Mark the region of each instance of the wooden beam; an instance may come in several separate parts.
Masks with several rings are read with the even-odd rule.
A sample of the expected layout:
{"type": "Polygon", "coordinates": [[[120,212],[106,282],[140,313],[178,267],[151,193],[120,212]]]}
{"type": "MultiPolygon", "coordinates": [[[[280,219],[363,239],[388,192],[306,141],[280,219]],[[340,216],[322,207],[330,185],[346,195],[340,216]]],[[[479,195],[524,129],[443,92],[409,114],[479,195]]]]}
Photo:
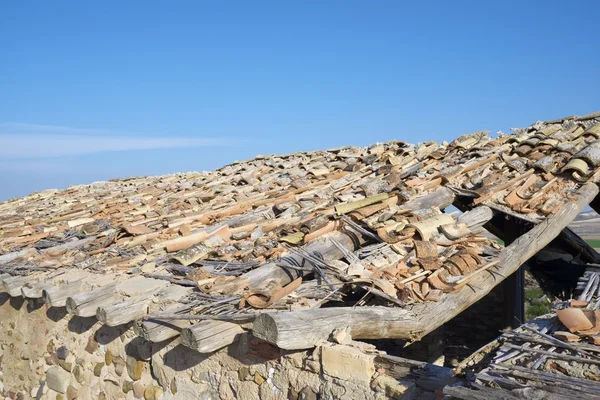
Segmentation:
{"type": "Polygon", "coordinates": [[[191,289],[181,286],[168,284],[166,287],[154,280],[154,287],[143,283],[143,287],[139,293],[125,298],[117,303],[108,303],[97,308],[96,316],[99,321],[109,326],[116,326],[128,323],[143,318],[148,314],[150,306],[155,302],[166,299],[170,301],[176,301],[181,299],[190,293],[191,289]],[[154,289],[148,289],[149,286],[154,289]]]}
{"type": "Polygon", "coordinates": [[[27,248],[25,249],[1,255],[0,256],[0,264],[4,264],[19,258],[26,256],[29,252],[33,251],[35,250],[31,248],[27,248]]]}
{"type": "MultiPolygon", "coordinates": [[[[258,292],[267,297],[271,295],[281,287],[286,285],[303,275],[303,271],[295,269],[282,267],[281,264],[285,264],[286,259],[296,263],[302,266],[303,260],[301,256],[293,254],[288,254],[284,258],[274,262],[268,263],[244,274],[238,278],[220,285],[216,285],[211,288],[211,292],[215,292],[232,293],[241,292],[244,287],[248,287],[250,292],[258,292]]],[[[319,240],[310,243],[304,247],[304,250],[312,254],[316,253],[321,255],[325,261],[331,261],[343,258],[344,254],[335,246],[331,240],[319,240]]],[[[354,251],[365,242],[365,238],[348,230],[334,232],[323,238],[334,239],[350,251],[354,251]]]]}
{"type": "Polygon", "coordinates": [[[11,276],[7,278],[2,279],[1,283],[3,290],[13,297],[18,297],[22,296],[22,289],[25,285],[30,284],[34,284],[38,282],[40,278],[38,274],[34,275],[16,276],[11,276]]]}
{"type": "Polygon", "coordinates": [[[44,288],[53,286],[51,282],[47,282],[43,281],[45,282],[28,283],[24,285],[21,289],[21,295],[26,298],[43,298],[43,292],[44,288]]]}
{"type": "Polygon", "coordinates": [[[62,284],[80,281],[90,275],[87,273],[80,269],[64,269],[62,268],[57,271],[59,273],[54,273],[47,275],[39,282],[25,284],[21,289],[23,297],[30,298],[42,298],[44,290],[49,289],[55,286],[62,284]]]}
{"type": "Polygon", "coordinates": [[[327,339],[334,329],[350,326],[352,330],[352,337],[356,339],[394,338],[415,341],[442,325],[486,295],[506,277],[513,273],[524,263],[559,234],[598,193],[598,185],[587,183],[578,190],[579,199],[575,202],[564,204],[558,212],[540,223],[501,251],[498,257],[497,273],[480,273],[466,286],[443,296],[439,302],[428,302],[416,304],[410,309],[379,307],[329,308],[314,310],[260,314],[256,319],[253,326],[253,335],[285,349],[300,349],[311,348],[320,340],[327,339]]]}
{"type": "Polygon", "coordinates": [[[144,321],[137,321],[134,325],[133,329],[136,334],[148,341],[156,343],[160,342],[179,336],[182,329],[190,325],[190,320],[168,320],[168,321],[156,319],[149,319],[144,321]]]}
{"type": "Polygon", "coordinates": [[[234,343],[244,331],[239,324],[225,321],[206,320],[185,328],[181,332],[181,343],[185,346],[202,353],[210,353],[234,343]]]}
{"type": "Polygon", "coordinates": [[[4,279],[11,278],[12,276],[12,275],[5,273],[0,273],[0,291],[3,291],[4,289],[2,282],[4,279]]]}
{"type": "Polygon", "coordinates": [[[161,289],[168,285],[167,281],[139,276],[134,277],[121,281],[108,284],[99,288],[67,298],[66,305],[68,312],[76,316],[87,317],[96,316],[98,307],[109,307],[121,302],[126,298],[141,295],[161,289]]]}
{"type": "Polygon", "coordinates": [[[154,292],[146,293],[137,296],[133,296],[117,303],[102,305],[98,306],[96,312],[96,318],[101,322],[108,326],[112,327],[128,323],[137,319],[140,319],[147,315],[148,308],[154,297],[154,292]]]}
{"type": "MultiPolygon", "coordinates": [[[[139,336],[151,342],[161,342],[178,336],[183,328],[190,325],[190,320],[174,320],[149,319],[145,320],[138,320],[133,327],[134,332],[139,336]]],[[[149,309],[149,314],[163,313],[180,314],[184,314],[189,313],[193,306],[185,303],[179,303],[178,301],[190,295],[192,291],[190,288],[172,285],[164,291],[161,291],[156,297],[163,300],[157,304],[153,304],[149,309]]]]}
{"type": "MultiPolygon", "coordinates": [[[[43,254],[46,253],[61,252],[67,250],[73,250],[84,246],[92,242],[96,239],[96,236],[93,236],[77,240],[70,242],[65,243],[60,245],[39,250],[39,253],[43,254]]],[[[25,249],[1,255],[0,256],[0,264],[7,263],[18,258],[23,257],[32,251],[36,251],[32,248],[27,248],[25,249]]]]}
{"type": "Polygon", "coordinates": [[[77,282],[72,282],[55,286],[44,288],[42,292],[42,296],[47,304],[53,307],[65,307],[66,305],[67,298],[72,297],[83,291],[84,285],[84,281],[75,281],[77,282]]]}
{"type": "Polygon", "coordinates": [[[526,394],[521,394],[518,392],[513,393],[512,391],[506,389],[502,389],[482,387],[478,390],[470,389],[463,386],[446,386],[443,390],[443,394],[453,399],[472,400],[523,400],[527,399],[526,394]]]}
{"type": "Polygon", "coordinates": [[[83,317],[88,317],[95,316],[98,307],[103,305],[107,302],[113,302],[119,299],[119,295],[116,288],[118,284],[112,283],[83,293],[77,294],[71,297],[68,297],[66,301],[66,307],[68,312],[73,315],[83,317]]]}

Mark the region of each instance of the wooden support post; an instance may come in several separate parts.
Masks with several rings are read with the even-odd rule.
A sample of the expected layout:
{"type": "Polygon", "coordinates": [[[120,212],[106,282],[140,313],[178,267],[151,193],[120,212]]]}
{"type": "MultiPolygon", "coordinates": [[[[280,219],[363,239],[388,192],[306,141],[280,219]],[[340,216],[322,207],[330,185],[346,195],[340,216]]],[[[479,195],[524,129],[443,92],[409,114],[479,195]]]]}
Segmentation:
{"type": "Polygon", "coordinates": [[[328,338],[334,329],[349,326],[352,330],[352,338],[359,339],[393,338],[417,340],[448,321],[487,294],[506,277],[513,273],[524,263],[559,234],[598,193],[598,185],[587,182],[578,190],[578,201],[563,205],[558,212],[540,223],[500,252],[495,274],[489,273],[481,273],[474,277],[469,285],[444,295],[438,303],[427,302],[418,304],[409,309],[379,307],[329,308],[314,310],[260,314],[253,323],[253,335],[285,349],[302,349],[314,347],[317,341],[328,338]]]}
{"type": "Polygon", "coordinates": [[[224,321],[206,320],[185,328],[181,332],[181,343],[190,348],[202,353],[208,353],[213,352],[229,345],[236,341],[244,330],[238,324],[224,321]]]}
{"type": "Polygon", "coordinates": [[[524,269],[521,267],[508,277],[502,283],[504,314],[504,321],[502,329],[512,329],[516,328],[525,322],[524,303],[524,269]]]}

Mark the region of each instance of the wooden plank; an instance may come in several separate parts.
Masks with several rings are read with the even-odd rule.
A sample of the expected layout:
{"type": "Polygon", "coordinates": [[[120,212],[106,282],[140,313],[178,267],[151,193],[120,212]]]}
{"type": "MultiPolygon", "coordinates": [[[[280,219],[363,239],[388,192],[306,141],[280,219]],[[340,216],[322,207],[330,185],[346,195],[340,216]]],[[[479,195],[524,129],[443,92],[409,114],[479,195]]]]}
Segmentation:
{"type": "MultiPolygon", "coordinates": [[[[506,375],[529,380],[528,385],[542,386],[550,390],[554,386],[565,389],[574,390],[580,393],[586,393],[586,398],[592,399],[600,397],[600,388],[596,381],[580,378],[568,376],[564,376],[554,373],[533,370],[516,365],[510,365],[504,372],[506,375]]],[[[493,365],[500,370],[502,367],[493,365]]]]}
{"type": "Polygon", "coordinates": [[[443,390],[443,394],[452,398],[466,400],[521,400],[526,398],[524,397],[514,394],[510,391],[505,389],[485,388],[478,390],[471,389],[461,386],[446,386],[443,390]]]}
{"type": "Polygon", "coordinates": [[[533,169],[531,169],[526,172],[511,179],[503,183],[501,183],[495,186],[487,186],[479,190],[480,197],[473,200],[473,203],[476,205],[482,202],[491,198],[496,194],[501,191],[512,186],[531,175],[536,171],[533,169]]]}
{"type": "Polygon", "coordinates": [[[500,252],[495,274],[487,273],[480,274],[473,279],[468,286],[447,294],[439,302],[433,303],[429,302],[416,304],[409,310],[405,309],[380,307],[332,308],[291,312],[267,313],[259,315],[254,323],[253,334],[283,349],[300,349],[311,348],[320,340],[326,340],[334,329],[351,326],[353,339],[395,338],[400,339],[417,340],[445,323],[487,294],[506,277],[513,273],[524,263],[559,234],[599,192],[597,184],[587,183],[578,192],[579,198],[576,202],[564,204],[559,211],[534,227],[500,252]]]}
{"type": "Polygon", "coordinates": [[[562,360],[575,361],[580,363],[600,365],[600,360],[587,359],[582,357],[569,355],[528,347],[510,344],[509,342],[504,345],[508,348],[518,350],[522,352],[529,352],[541,354],[548,356],[549,358],[562,359],[562,360]]]}

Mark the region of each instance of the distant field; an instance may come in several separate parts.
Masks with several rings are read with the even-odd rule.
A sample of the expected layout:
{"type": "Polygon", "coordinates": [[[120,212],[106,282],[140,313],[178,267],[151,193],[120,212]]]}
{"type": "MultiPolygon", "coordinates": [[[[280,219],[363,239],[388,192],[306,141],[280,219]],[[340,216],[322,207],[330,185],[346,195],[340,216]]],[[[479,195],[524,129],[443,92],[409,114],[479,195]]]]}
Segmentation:
{"type": "Polygon", "coordinates": [[[596,248],[600,248],[600,239],[586,239],[586,241],[591,247],[596,248]]]}
{"type": "MultiPolygon", "coordinates": [[[[598,249],[600,249],[600,239],[585,239],[586,242],[592,247],[598,249]]],[[[497,238],[494,239],[501,245],[504,245],[504,243],[501,239],[497,238]]]]}

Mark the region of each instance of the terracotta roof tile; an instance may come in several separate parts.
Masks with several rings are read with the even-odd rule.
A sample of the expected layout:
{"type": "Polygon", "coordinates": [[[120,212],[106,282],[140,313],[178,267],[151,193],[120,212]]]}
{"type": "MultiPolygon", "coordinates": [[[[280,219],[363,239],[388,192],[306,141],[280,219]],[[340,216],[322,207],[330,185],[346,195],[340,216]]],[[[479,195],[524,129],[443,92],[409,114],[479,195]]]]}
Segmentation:
{"type": "MultiPolygon", "coordinates": [[[[110,276],[116,281],[143,275],[148,279],[168,281],[169,285],[194,285],[188,277],[192,269],[203,268],[212,280],[188,295],[189,311],[231,314],[253,312],[252,300],[242,309],[234,307],[243,296],[259,294],[268,299],[298,277],[303,278],[298,290],[309,284],[318,289],[323,304],[333,298],[340,304],[358,294],[367,295],[365,304],[398,307],[402,304],[435,301],[454,288],[444,277],[466,277],[496,259],[502,247],[479,231],[457,222],[458,216],[443,212],[459,195],[471,199],[472,205],[513,213],[529,221],[540,222],[577,197],[576,193],[585,181],[598,179],[600,125],[594,119],[571,118],[549,123],[540,122],[511,134],[491,138],[486,131],[462,136],[449,144],[430,142],[414,145],[393,141],[365,147],[347,147],[325,151],[265,156],[231,164],[211,172],[120,179],[70,187],[64,191],[48,190],[0,203],[0,272],[23,277],[41,265],[48,275],[60,268],[89,271],[90,276],[110,276]],[[286,274],[256,277],[284,261],[286,274]],[[223,309],[204,306],[222,300],[224,295],[235,298],[223,309]],[[334,260],[344,260],[349,266],[345,272],[331,266],[334,260]],[[156,266],[152,273],[141,272],[141,266],[151,262],[156,266]],[[359,285],[354,272],[359,264],[364,267],[359,285]],[[346,239],[339,250],[331,239],[346,239]],[[408,291],[397,290],[409,282],[408,291]],[[368,280],[373,289],[370,293],[364,279],[368,280]],[[465,246],[476,251],[464,254],[465,246]]],[[[117,303],[128,300],[117,294],[106,301],[117,303]]],[[[303,296],[291,296],[288,304],[301,301],[303,296]]],[[[57,285],[48,282],[49,291],[57,285]]],[[[279,300],[265,307],[278,306],[279,300]]]]}

